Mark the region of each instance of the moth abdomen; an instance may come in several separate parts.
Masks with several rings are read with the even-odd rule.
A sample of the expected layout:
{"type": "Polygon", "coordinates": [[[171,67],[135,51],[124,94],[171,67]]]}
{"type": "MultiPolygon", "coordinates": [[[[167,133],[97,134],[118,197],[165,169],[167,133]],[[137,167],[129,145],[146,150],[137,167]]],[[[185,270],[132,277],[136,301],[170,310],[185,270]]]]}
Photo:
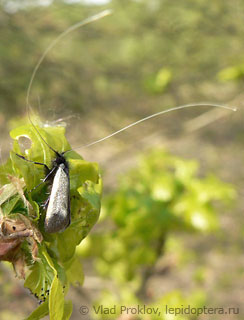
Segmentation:
{"type": "Polygon", "coordinates": [[[46,217],[44,225],[46,233],[52,233],[61,232],[63,231],[69,226],[70,222],[70,215],[65,214],[65,215],[61,212],[53,212],[51,216],[48,218],[46,217]]]}

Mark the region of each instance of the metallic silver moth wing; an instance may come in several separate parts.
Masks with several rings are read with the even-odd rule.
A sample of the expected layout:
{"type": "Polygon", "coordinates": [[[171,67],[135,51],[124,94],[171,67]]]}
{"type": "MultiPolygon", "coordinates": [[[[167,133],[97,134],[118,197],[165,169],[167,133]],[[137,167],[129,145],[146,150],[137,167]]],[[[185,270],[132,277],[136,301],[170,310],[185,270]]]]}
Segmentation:
{"type": "Polygon", "coordinates": [[[44,222],[45,231],[49,233],[54,233],[62,231],[67,228],[70,223],[70,190],[69,171],[68,167],[63,163],[59,165],[59,166],[56,172],[53,182],[49,201],[46,214],[45,223],[44,222]]]}

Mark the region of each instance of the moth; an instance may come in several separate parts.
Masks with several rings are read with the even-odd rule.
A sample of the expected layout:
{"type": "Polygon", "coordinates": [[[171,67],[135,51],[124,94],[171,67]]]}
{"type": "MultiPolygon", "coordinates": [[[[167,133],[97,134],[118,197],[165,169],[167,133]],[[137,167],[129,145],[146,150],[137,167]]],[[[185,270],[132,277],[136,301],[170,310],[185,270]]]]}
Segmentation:
{"type": "Polygon", "coordinates": [[[64,156],[65,152],[60,153],[56,151],[50,146],[45,142],[48,146],[54,152],[56,156],[52,162],[52,168],[50,169],[46,164],[39,162],[32,161],[25,158],[24,156],[17,154],[16,155],[26,161],[31,162],[37,165],[42,165],[45,169],[46,175],[42,182],[49,182],[51,185],[51,190],[49,198],[46,202],[45,207],[47,207],[45,220],[44,227],[46,232],[50,233],[54,233],[62,231],[66,229],[69,225],[71,220],[70,205],[70,187],[69,166],[67,161],[64,156]]]}

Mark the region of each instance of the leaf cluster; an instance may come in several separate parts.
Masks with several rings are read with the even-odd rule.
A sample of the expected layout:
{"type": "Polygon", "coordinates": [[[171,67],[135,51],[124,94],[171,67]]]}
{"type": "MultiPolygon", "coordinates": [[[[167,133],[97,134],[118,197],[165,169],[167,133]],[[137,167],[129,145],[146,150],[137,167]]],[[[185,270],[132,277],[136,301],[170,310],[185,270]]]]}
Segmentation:
{"type": "MultiPolygon", "coordinates": [[[[0,194],[1,216],[3,220],[7,218],[8,223],[18,215],[25,217],[25,221],[29,221],[29,230],[36,228],[43,238],[38,244],[38,253],[36,257],[28,255],[28,238],[21,238],[21,245],[18,249],[24,258],[22,267],[28,270],[24,285],[43,303],[28,319],[39,319],[46,314],[50,313],[50,319],[68,319],[72,311],[72,303],[63,301],[70,284],[83,283],[82,267],[75,254],[76,247],[87,235],[97,220],[100,212],[100,202],[102,187],[97,164],[86,161],[74,151],[69,151],[65,157],[69,165],[70,181],[71,223],[69,227],[61,233],[47,234],[44,229],[45,209],[43,205],[47,200],[51,185],[41,182],[45,175],[42,165],[38,165],[20,158],[16,154],[22,154],[27,160],[45,163],[50,169],[55,156],[49,145],[60,153],[71,149],[65,137],[65,127],[49,127],[26,125],[18,127],[9,133],[14,141],[8,162],[0,168],[0,181],[2,186],[0,194]],[[24,150],[20,142],[23,137],[27,138],[31,144],[29,148],[24,150]]],[[[14,228],[12,236],[17,237],[14,228]]],[[[5,242],[6,238],[2,237],[0,242],[5,242]]]]}

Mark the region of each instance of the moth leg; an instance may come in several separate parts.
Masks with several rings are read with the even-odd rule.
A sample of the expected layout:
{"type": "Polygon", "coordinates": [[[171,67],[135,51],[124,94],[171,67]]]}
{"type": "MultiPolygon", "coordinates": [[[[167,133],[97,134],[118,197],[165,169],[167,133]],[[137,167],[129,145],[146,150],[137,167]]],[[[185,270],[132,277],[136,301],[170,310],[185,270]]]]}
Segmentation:
{"type": "Polygon", "coordinates": [[[48,173],[46,176],[42,181],[42,182],[46,182],[51,175],[56,169],[56,167],[53,167],[51,171],[50,169],[48,173]]]}
{"type": "Polygon", "coordinates": [[[39,165],[43,165],[48,172],[50,172],[50,170],[46,164],[30,160],[27,159],[23,156],[16,153],[15,153],[18,157],[28,162],[29,162],[39,165]]]}
{"type": "Polygon", "coordinates": [[[55,167],[51,170],[49,170],[49,172],[43,180],[42,178],[42,181],[32,189],[28,192],[30,193],[40,186],[42,184],[46,182],[49,177],[53,172],[56,168],[55,167]]]}
{"type": "Polygon", "coordinates": [[[47,199],[41,206],[46,210],[48,206],[50,198],[50,195],[47,199]]]}
{"type": "Polygon", "coordinates": [[[51,171],[46,164],[30,160],[27,159],[23,156],[16,153],[15,153],[17,156],[26,161],[29,162],[39,165],[43,165],[48,172],[48,173],[44,179],[42,179],[42,181],[27,193],[30,193],[40,186],[42,183],[46,182],[46,181],[56,168],[54,167],[51,171]]]}

